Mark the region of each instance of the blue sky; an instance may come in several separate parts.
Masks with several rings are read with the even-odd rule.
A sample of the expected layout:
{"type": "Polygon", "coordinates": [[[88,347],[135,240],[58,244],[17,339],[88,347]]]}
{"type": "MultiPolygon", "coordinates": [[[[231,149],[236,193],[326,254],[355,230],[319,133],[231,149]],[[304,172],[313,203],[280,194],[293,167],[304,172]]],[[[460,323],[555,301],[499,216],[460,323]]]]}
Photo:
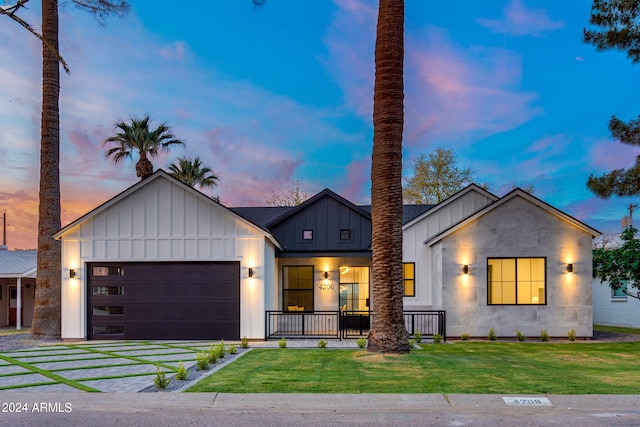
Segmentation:
{"type": "MultiPolygon", "coordinates": [[[[175,2],[136,0],[128,17],[109,19],[106,27],[99,26],[92,17],[67,3],[60,12],[61,50],[72,71],[61,77],[61,189],[63,226],[136,182],[134,162],[115,165],[104,159],[102,141],[112,134],[114,122],[149,113],[156,123],[167,122],[188,145],[154,161],[155,167],[164,167],[179,156],[198,156],[221,177],[221,185],[212,192],[227,206],[263,206],[266,198],[298,179],[306,192],[314,193],[328,187],[356,203],[369,203],[372,138],[373,56],[377,2],[366,0],[268,0],[264,7],[256,10],[249,0],[216,0],[188,7],[175,2]]],[[[611,114],[625,120],[638,117],[638,69],[620,52],[599,52],[582,42],[582,28],[588,24],[591,0],[565,2],[520,0],[448,2],[406,0],[404,175],[410,174],[409,159],[442,146],[456,150],[460,166],[476,169],[478,181],[488,183],[491,191],[501,196],[515,185],[534,184],[536,196],[604,232],[618,231],[630,199],[597,200],[584,186],[588,176],[631,165],[638,151],[611,141],[607,128],[611,114]]],[[[36,39],[5,17],[0,23],[0,164],[1,175],[0,208],[8,210],[10,248],[36,248],[40,101],[40,47],[36,39]]],[[[32,0],[25,18],[40,27],[39,2],[32,0]]]]}

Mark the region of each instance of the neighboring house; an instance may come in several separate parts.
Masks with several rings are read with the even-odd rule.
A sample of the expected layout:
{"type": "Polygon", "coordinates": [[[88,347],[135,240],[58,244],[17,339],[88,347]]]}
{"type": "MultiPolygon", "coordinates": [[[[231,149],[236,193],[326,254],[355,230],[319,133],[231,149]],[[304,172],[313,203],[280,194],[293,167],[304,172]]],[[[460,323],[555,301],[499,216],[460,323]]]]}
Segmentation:
{"type": "Polygon", "coordinates": [[[627,290],[634,295],[638,295],[639,290],[633,287],[629,288],[626,282],[622,288],[615,291],[610,287],[608,282],[602,282],[599,278],[593,279],[593,320],[594,324],[603,325],[640,328],[640,299],[629,296],[623,290],[627,290]]]}
{"type": "Polygon", "coordinates": [[[35,295],[37,256],[37,250],[21,250],[11,251],[7,250],[5,244],[0,247],[0,325],[14,326],[18,329],[31,326],[33,314],[35,295]]]}
{"type": "MultiPolygon", "coordinates": [[[[280,334],[295,336],[340,336],[340,329],[366,333],[371,305],[371,206],[358,206],[327,189],[296,207],[227,208],[160,170],[62,229],[55,236],[63,243],[62,337],[70,339],[170,339],[263,338],[280,334]]],[[[485,336],[492,326],[500,336],[514,336],[516,328],[533,337],[544,328],[553,336],[564,336],[573,328],[581,338],[592,336],[591,285],[591,239],[600,233],[519,189],[499,198],[473,184],[438,205],[405,205],[403,215],[405,316],[413,333],[417,324],[424,332],[435,323],[450,336],[485,336]]]]}

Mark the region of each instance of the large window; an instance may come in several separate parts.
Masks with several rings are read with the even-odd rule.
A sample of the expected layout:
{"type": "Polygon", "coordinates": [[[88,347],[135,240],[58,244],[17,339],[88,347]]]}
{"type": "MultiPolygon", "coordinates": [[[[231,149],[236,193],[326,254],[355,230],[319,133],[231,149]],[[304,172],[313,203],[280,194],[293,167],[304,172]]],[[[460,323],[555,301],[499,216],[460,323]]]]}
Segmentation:
{"type": "Polygon", "coordinates": [[[343,266],[339,268],[340,272],[339,287],[340,287],[339,296],[340,311],[368,311],[370,306],[369,293],[370,280],[369,279],[369,267],[357,267],[343,266]]]}
{"type": "Polygon", "coordinates": [[[283,269],[283,305],[284,311],[314,311],[313,266],[285,266],[283,269]]]}
{"type": "Polygon", "coordinates": [[[489,258],[488,263],[488,305],[546,305],[546,258],[489,258]]]}
{"type": "Polygon", "coordinates": [[[404,297],[415,297],[415,263],[403,263],[403,281],[404,297]]]}

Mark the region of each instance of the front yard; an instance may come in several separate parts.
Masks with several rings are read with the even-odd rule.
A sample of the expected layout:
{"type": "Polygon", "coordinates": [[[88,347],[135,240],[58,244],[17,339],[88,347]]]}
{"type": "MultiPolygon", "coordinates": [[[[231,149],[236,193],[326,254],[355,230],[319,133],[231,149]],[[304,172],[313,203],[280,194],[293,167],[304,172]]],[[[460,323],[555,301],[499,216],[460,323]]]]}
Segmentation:
{"type": "Polygon", "coordinates": [[[383,355],[369,353],[363,350],[306,349],[255,349],[238,360],[189,389],[193,392],[254,393],[466,393],[493,394],[640,394],[640,342],[606,343],[462,342],[443,345],[424,345],[422,350],[417,350],[405,355],[383,355]]]}

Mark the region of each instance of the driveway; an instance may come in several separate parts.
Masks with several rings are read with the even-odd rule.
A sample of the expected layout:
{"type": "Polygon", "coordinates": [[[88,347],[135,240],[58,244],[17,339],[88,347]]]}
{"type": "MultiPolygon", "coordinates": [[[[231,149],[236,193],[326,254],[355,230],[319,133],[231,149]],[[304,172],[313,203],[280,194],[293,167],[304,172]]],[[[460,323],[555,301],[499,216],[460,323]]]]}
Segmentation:
{"type": "MultiPolygon", "coordinates": [[[[157,370],[164,371],[167,377],[173,376],[181,361],[188,370],[195,370],[196,358],[197,353],[207,350],[219,342],[189,341],[136,341],[132,342],[98,342],[66,343],[27,349],[0,352],[0,391],[25,392],[134,392],[141,391],[153,385],[157,370]]],[[[226,356],[224,361],[229,362],[232,357],[226,356]]],[[[238,355],[242,353],[238,345],[238,355]]]]}

